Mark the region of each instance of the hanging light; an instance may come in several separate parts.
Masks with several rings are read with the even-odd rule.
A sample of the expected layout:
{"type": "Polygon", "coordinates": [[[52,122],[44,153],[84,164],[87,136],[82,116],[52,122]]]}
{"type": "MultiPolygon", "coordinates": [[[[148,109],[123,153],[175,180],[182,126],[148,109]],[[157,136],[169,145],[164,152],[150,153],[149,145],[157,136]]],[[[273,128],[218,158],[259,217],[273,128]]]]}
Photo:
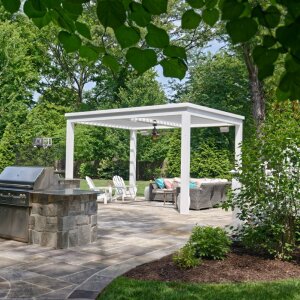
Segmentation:
{"type": "Polygon", "coordinates": [[[157,121],[155,120],[153,120],[153,124],[152,124],[153,126],[152,133],[151,137],[153,141],[156,141],[158,139],[159,135],[158,131],[156,127],[157,125],[157,121]]]}

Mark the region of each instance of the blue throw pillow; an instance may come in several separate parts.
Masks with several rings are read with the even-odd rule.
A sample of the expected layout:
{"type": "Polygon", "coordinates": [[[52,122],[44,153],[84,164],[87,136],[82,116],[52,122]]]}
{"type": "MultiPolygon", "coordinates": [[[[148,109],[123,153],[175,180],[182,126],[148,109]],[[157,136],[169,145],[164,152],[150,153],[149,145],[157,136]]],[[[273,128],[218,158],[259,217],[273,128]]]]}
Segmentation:
{"type": "Polygon", "coordinates": [[[160,189],[161,189],[165,188],[164,179],[162,178],[159,178],[155,179],[155,182],[160,189]]]}
{"type": "Polygon", "coordinates": [[[197,186],[196,182],[190,182],[189,184],[189,188],[192,189],[197,188],[197,186]]]}

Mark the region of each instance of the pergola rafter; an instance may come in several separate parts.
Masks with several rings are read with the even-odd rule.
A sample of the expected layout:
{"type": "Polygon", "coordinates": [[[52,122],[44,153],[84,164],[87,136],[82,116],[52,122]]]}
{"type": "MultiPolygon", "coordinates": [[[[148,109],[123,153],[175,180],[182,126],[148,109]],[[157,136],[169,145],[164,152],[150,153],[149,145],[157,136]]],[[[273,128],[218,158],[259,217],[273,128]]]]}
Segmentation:
{"type": "MultiPolygon", "coordinates": [[[[136,162],[137,132],[141,130],[151,130],[155,119],[158,129],[166,129],[181,128],[181,193],[179,209],[181,213],[186,214],[189,210],[189,191],[190,169],[190,140],[191,128],[235,126],[235,158],[237,163],[240,163],[240,157],[241,153],[240,146],[242,142],[242,134],[244,117],[239,115],[234,114],[189,103],[180,103],[178,104],[170,104],[150,106],[126,108],[102,110],[87,112],[68,113],[65,115],[67,120],[66,159],[66,178],[73,179],[74,133],[74,124],[80,124],[113,128],[124,129],[130,131],[130,162],[129,166],[130,172],[130,185],[136,185],[136,162]]],[[[238,183],[234,182],[234,188],[238,188],[238,183]]]]}

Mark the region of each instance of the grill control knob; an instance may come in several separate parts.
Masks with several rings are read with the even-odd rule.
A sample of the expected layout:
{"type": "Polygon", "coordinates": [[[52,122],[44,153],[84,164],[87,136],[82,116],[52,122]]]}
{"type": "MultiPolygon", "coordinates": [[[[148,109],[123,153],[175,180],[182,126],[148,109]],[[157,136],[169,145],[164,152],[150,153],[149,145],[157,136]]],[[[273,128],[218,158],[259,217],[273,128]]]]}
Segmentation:
{"type": "Polygon", "coordinates": [[[19,195],[20,199],[26,199],[26,195],[25,194],[21,194],[19,195]]]}

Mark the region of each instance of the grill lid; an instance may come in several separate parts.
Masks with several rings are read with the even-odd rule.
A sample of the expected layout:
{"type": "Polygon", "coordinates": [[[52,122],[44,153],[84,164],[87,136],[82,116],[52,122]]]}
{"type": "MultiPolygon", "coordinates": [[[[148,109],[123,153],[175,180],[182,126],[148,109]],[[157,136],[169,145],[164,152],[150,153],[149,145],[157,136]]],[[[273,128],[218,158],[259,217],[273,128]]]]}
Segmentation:
{"type": "Polygon", "coordinates": [[[39,177],[43,172],[44,168],[42,167],[27,167],[13,166],[9,166],[11,167],[6,167],[0,175],[0,186],[16,186],[14,187],[20,186],[29,188],[33,188],[32,187],[39,177]]]}

